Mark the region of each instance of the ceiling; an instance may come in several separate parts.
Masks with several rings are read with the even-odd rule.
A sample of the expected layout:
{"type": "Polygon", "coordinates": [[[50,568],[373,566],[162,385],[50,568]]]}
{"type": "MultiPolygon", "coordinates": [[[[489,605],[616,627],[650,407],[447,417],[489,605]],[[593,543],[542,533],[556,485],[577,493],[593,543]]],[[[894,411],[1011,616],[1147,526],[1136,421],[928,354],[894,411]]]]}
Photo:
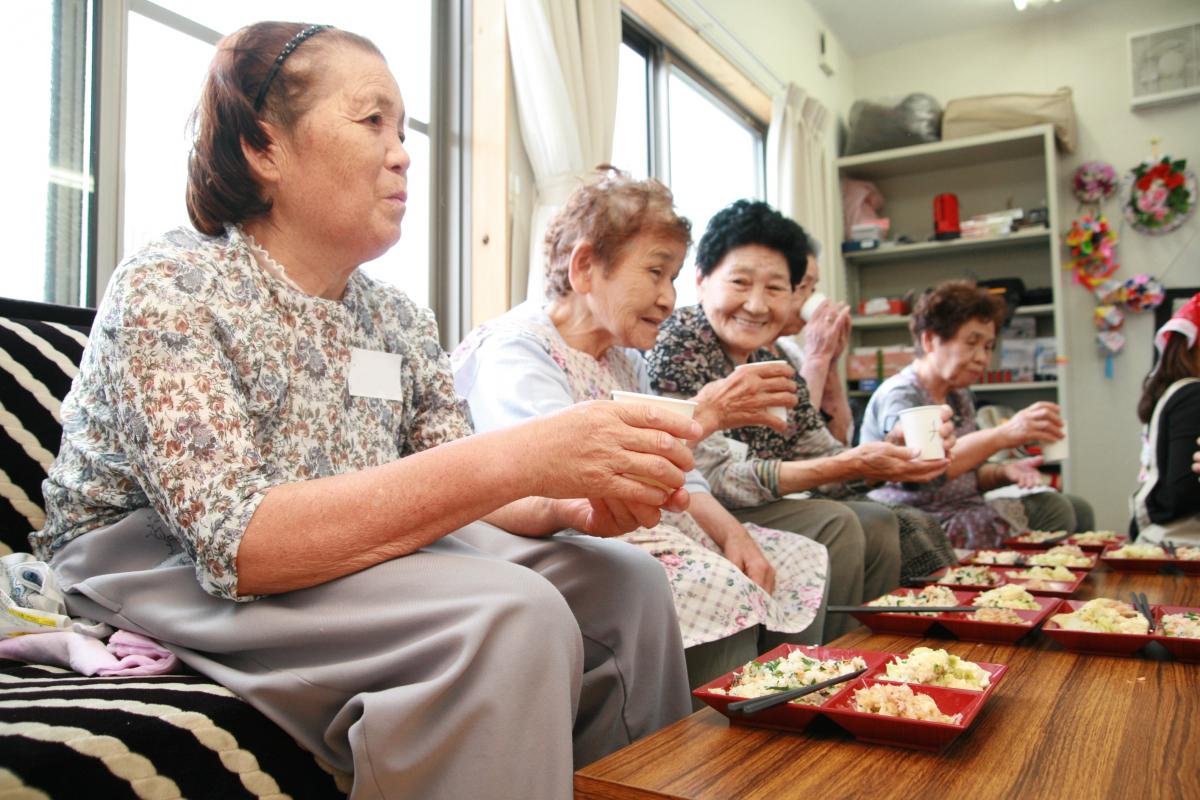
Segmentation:
{"type": "Polygon", "coordinates": [[[1017,11],[1012,0],[809,0],[810,5],[818,12],[835,36],[852,57],[856,57],[894,48],[918,41],[981,28],[1012,24],[1046,15],[1063,13],[1093,0],[1029,0],[1025,11],[1017,11]]]}

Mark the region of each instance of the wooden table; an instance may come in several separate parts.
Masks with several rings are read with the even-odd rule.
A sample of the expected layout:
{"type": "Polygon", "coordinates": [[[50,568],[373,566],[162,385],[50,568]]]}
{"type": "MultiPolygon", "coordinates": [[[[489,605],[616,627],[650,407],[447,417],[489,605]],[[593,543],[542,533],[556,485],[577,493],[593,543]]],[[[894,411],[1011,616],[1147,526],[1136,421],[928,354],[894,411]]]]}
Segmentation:
{"type": "MultiPolygon", "coordinates": [[[[955,798],[1200,798],[1200,665],[1172,661],[1164,652],[1127,658],[1072,654],[1038,631],[1017,645],[976,643],[947,638],[928,639],[880,634],[861,628],[838,639],[832,646],[904,653],[918,645],[940,647],[969,660],[1006,664],[1011,667],[969,729],[940,754],[857,742],[827,720],[819,720],[802,734],[732,726],[725,717],[707,708],[575,773],[575,797],[583,800],[687,798],[694,800],[812,798],[816,800],[857,797],[951,800],[955,798]]],[[[1150,602],[1200,607],[1200,577],[1119,573],[1099,567],[1084,581],[1074,599],[1103,596],[1127,599],[1131,590],[1145,591],[1150,602]]]]}

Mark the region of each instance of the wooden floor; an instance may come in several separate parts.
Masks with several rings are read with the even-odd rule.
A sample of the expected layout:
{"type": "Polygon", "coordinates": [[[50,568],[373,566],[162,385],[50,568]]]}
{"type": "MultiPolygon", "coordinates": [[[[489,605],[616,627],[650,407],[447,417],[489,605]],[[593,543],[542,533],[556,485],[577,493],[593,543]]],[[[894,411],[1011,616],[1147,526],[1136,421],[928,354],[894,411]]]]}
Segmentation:
{"type": "MultiPolygon", "coordinates": [[[[940,647],[969,660],[1007,664],[1009,670],[969,729],[940,754],[857,742],[825,719],[800,734],[733,726],[715,710],[703,710],[577,772],[575,779],[576,798],[686,798],[697,800],[770,798],[943,800],[989,798],[1200,798],[1200,665],[1176,662],[1156,644],[1150,653],[1128,658],[1072,654],[1039,632],[1012,646],[874,634],[864,627],[837,640],[832,646],[905,652],[919,645],[940,647]]],[[[1150,602],[1200,607],[1200,577],[1115,573],[1101,567],[1089,576],[1073,599],[1105,596],[1126,599],[1131,590],[1145,591],[1150,602]]]]}

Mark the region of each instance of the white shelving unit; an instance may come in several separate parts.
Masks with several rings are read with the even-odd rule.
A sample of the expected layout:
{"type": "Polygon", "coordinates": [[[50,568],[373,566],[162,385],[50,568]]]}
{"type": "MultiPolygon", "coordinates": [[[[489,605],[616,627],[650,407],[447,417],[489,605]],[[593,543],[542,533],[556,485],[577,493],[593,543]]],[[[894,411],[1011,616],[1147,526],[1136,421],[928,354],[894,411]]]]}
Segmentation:
{"type": "MultiPolygon", "coordinates": [[[[1054,337],[1059,357],[1064,355],[1061,255],[1058,241],[1056,152],[1051,125],[1041,125],[1024,129],[841,158],[836,161],[838,177],[871,181],[885,197],[883,215],[891,219],[891,237],[907,236],[915,242],[835,255],[842,268],[833,270],[832,295],[856,308],[861,300],[917,293],[952,278],[998,279],[1019,277],[1028,289],[1051,288],[1052,303],[1022,306],[1015,313],[1035,318],[1038,337],[1054,337]],[[933,241],[933,198],[943,192],[957,195],[962,219],[1011,207],[1026,209],[1045,207],[1048,211],[1049,227],[1027,228],[1001,237],[933,241]]],[[[855,316],[850,348],[910,344],[907,315],[855,316]]],[[[1053,380],[1009,384],[991,383],[972,387],[979,397],[1019,407],[1043,398],[1065,404],[1066,386],[1053,380]]],[[[869,392],[852,391],[852,397],[869,396],[869,392]]]]}

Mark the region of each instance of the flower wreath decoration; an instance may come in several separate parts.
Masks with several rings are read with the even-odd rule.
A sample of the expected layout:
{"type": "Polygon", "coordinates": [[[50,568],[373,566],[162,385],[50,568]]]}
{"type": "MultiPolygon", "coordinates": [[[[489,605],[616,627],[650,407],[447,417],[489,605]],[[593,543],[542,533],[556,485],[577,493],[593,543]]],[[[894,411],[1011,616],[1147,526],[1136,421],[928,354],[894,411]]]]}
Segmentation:
{"type": "Polygon", "coordinates": [[[1133,168],[1127,178],[1127,198],[1124,205],[1125,219],[1139,232],[1155,235],[1168,233],[1181,226],[1195,210],[1197,198],[1197,181],[1195,173],[1187,168],[1186,159],[1174,160],[1167,156],[1161,159],[1144,162],[1133,168]]]}
{"type": "Polygon", "coordinates": [[[1085,162],[1077,168],[1073,176],[1073,191],[1076,198],[1081,204],[1090,205],[1097,205],[1108,199],[1116,191],[1118,184],[1118,178],[1115,169],[1108,163],[1099,161],[1085,162]]]}
{"type": "Polygon", "coordinates": [[[1112,276],[1116,271],[1119,265],[1116,259],[1115,248],[1118,238],[1116,232],[1112,230],[1103,214],[1094,215],[1086,214],[1073,221],[1065,240],[1072,258],[1067,267],[1074,272],[1074,282],[1090,290],[1094,289],[1112,276]]]}

